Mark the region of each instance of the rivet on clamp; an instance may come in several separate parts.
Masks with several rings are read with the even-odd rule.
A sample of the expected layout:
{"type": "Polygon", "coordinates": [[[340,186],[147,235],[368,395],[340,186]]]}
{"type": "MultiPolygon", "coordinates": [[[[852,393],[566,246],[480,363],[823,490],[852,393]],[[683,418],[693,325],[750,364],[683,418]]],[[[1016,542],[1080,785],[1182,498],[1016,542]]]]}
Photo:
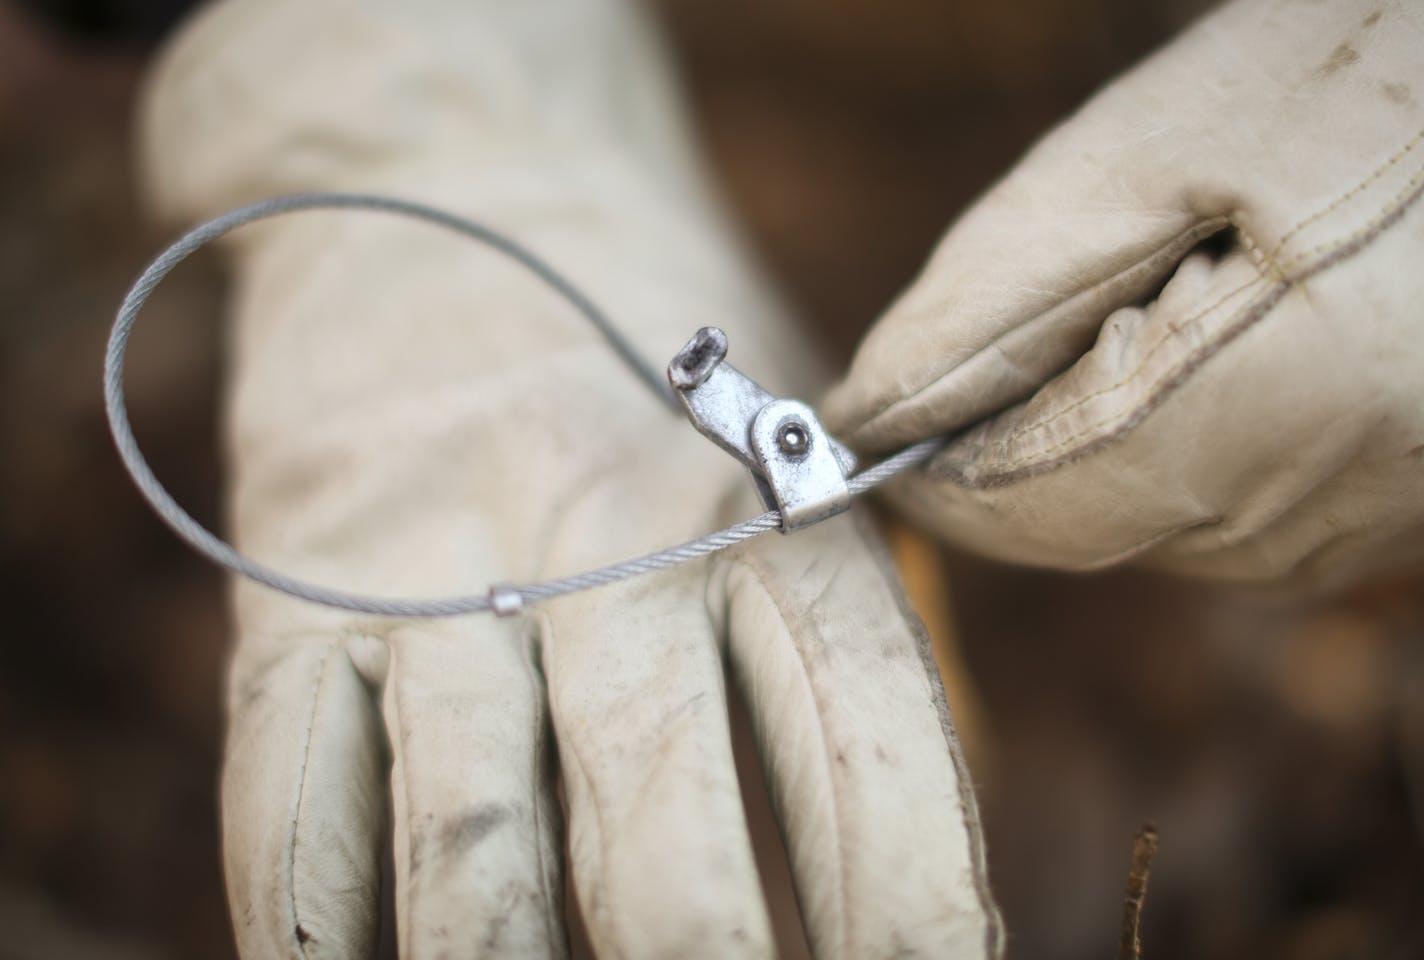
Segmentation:
{"type": "Polygon", "coordinates": [[[729,340],[721,329],[705,326],[678,352],[668,367],[668,378],[697,430],[742,462],[752,474],[765,506],[781,511],[783,533],[790,532],[847,510],[851,499],[846,479],[857,467],[854,455],[826,432],[809,406],[799,401],[776,398],[725,360],[729,340]]]}

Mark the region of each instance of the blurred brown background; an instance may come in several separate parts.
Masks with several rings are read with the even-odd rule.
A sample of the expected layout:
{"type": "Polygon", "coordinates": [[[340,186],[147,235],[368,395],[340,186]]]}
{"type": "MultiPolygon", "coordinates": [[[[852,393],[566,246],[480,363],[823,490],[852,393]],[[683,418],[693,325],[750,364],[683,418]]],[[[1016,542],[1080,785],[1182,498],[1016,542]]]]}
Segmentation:
{"type": "MultiPolygon", "coordinates": [[[[1079,578],[1005,568],[950,554],[950,586],[969,683],[982,709],[965,709],[987,823],[993,880],[1009,926],[1011,958],[1113,957],[1133,831],[1151,817],[1163,836],[1146,903],[1148,958],[1424,958],[1424,580],[1371,584],[1344,595],[1306,599],[1182,584],[1131,573],[1079,578]]],[[[105,329],[126,284],[163,240],[143,223],[130,192],[129,113],[148,50],[185,4],[114,0],[0,1],[0,632],[0,958],[224,957],[232,954],[219,868],[216,799],[224,628],[220,578],[163,532],[131,491],[111,452],[101,414],[97,375],[105,329]]],[[[1200,0],[1011,0],[1003,3],[819,0],[662,0],[712,159],[756,244],[795,301],[845,358],[864,327],[911,276],[944,225],[1042,131],[1110,76],[1168,38],[1205,6],[1200,0]]],[[[221,274],[203,259],[182,270],[152,314],[131,374],[133,414],[157,471],[202,520],[216,519],[220,476],[213,444],[221,274]]]]}

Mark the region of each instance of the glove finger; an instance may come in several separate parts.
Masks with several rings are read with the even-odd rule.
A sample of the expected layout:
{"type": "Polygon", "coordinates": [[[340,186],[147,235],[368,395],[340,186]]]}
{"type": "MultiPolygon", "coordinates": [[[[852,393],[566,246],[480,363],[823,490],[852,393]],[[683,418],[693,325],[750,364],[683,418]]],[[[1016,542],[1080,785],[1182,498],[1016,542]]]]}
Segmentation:
{"type": "Polygon", "coordinates": [[[346,958],[372,955],[376,946],[381,837],[385,814],[384,744],[375,703],[337,634],[272,637],[244,633],[232,667],[229,700],[229,728],[222,786],[225,873],[238,948],[242,957],[346,958]]]}
{"type": "Polygon", "coordinates": [[[560,866],[561,836],[542,683],[536,660],[537,654],[525,624],[477,616],[459,621],[405,625],[390,633],[391,665],[383,705],[394,756],[391,785],[394,824],[397,931],[401,957],[558,957],[567,954],[560,866]]]}
{"type": "Polygon", "coordinates": [[[787,844],[808,937],[819,960],[871,956],[998,957],[1003,937],[987,883],[977,810],[923,628],[906,606],[884,550],[857,515],[838,517],[786,538],[764,537],[719,563],[712,602],[727,620],[734,674],[744,693],[787,844]]]}
{"type": "Polygon", "coordinates": [[[1126,92],[1109,91],[1059,132],[1049,136],[948,231],[918,277],[866,335],[845,378],[827,395],[821,411],[828,428],[847,442],[864,450],[883,451],[964,427],[1025,398],[1072,363],[1090,346],[1106,315],[1151,295],[1192,248],[1228,225],[1226,205],[1201,200],[1166,177],[1122,175],[1150,164],[1150,124],[1159,122],[1126,92]]]}
{"type": "MultiPolygon", "coordinates": [[[[705,602],[706,566],[696,563],[541,604],[545,666],[568,806],[570,864],[580,907],[597,955],[609,957],[767,957],[773,955],[770,927],[752,852],[731,748],[722,649],[708,617],[705,602]]],[[[662,441],[651,445],[660,453],[590,485],[574,503],[566,504],[550,553],[559,569],[576,569],[694,536],[710,527],[700,506],[718,495],[702,481],[722,476],[721,469],[709,470],[705,440],[673,422],[662,441]],[[638,477],[637,500],[629,503],[628,472],[638,477]],[[661,523],[619,523],[633,512],[661,523]]]]}
{"type": "Polygon", "coordinates": [[[1146,300],[1192,246],[1230,224],[1249,237],[1261,259],[1310,258],[1346,235],[1379,229],[1389,206],[1418,187],[1421,101],[1398,95],[1419,78],[1422,19],[1417,4],[1395,2],[1318,4],[1286,12],[1278,3],[1231,2],[1102,92],[1040,144],[949,231],[920,278],[869,335],[846,380],[827,401],[827,425],[867,448],[883,449],[961,428],[1023,399],[1077,360],[1110,312],[1146,300]]]}
{"type": "MultiPolygon", "coordinates": [[[[1363,553],[1417,510],[1411,479],[1419,437],[1411,398],[1393,385],[1416,381],[1424,359],[1418,338],[1390,331],[1390,319],[1414,310],[1407,272],[1380,273],[1361,255],[1323,261],[1286,280],[1241,249],[1230,249],[1218,259],[1203,253],[1189,257],[1155,303],[1114,313],[1091,352],[1029,401],[970,431],[938,457],[925,475],[911,476],[891,490],[907,510],[947,537],[1006,560],[1078,568],[1097,567],[1137,557],[1183,572],[1233,579],[1275,578],[1308,573],[1300,564],[1325,553],[1363,553]],[[1346,469],[1364,461],[1371,467],[1363,473],[1346,469]]],[[[1370,257],[1403,264],[1420,245],[1424,216],[1416,206],[1372,243],[1370,257]]]]}
{"type": "MultiPolygon", "coordinates": [[[[1041,389],[1033,398],[965,432],[921,474],[895,485],[891,494],[911,515],[965,545],[1008,561],[1073,568],[1090,568],[1125,559],[1182,530],[1213,520],[1214,508],[1178,469],[1201,456],[1228,472],[1230,459],[1200,448],[1205,443],[1248,456],[1256,443],[1239,430],[1259,430],[1259,421],[1248,413],[1231,433],[1186,429],[1164,434],[1156,421],[1139,426],[1164,387],[1171,387],[1192,356],[1220,338],[1236,313],[1271,289],[1247,258],[1229,254],[1220,265],[1201,252],[1188,257],[1154,303],[1116,311],[1108,318],[1095,345],[1074,366],[1041,389]],[[1103,458],[1091,454],[1143,429],[1151,447],[1127,462],[1113,449],[1103,458]]],[[[1245,412],[1252,400],[1244,394],[1260,386],[1256,380],[1217,385],[1233,409],[1245,412]]]]}
{"type": "Polygon", "coordinates": [[[721,654],[706,614],[701,581],[676,570],[560,601],[547,618],[545,656],[569,809],[570,863],[589,937],[599,957],[767,957],[773,954],[769,925],[754,862],[732,756],[721,654]]]}

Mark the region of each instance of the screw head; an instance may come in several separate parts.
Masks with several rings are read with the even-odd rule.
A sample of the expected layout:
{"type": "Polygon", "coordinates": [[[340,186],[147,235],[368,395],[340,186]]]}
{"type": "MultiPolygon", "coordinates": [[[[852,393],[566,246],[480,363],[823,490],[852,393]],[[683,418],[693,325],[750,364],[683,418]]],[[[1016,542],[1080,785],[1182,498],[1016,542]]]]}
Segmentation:
{"type": "Polygon", "coordinates": [[[804,456],[809,449],[811,441],[811,435],[807,425],[797,418],[789,418],[778,426],[776,440],[779,450],[788,456],[795,457],[804,456]]]}

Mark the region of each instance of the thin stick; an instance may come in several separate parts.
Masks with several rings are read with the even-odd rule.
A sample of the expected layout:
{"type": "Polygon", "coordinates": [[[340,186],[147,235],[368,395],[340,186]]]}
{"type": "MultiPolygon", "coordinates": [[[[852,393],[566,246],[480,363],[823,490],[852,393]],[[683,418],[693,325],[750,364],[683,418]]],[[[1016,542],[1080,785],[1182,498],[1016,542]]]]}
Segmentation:
{"type": "Polygon", "coordinates": [[[1134,839],[1132,860],[1126,888],[1122,929],[1118,955],[1120,960],[1140,960],[1142,956],[1140,934],[1141,920],[1151,863],[1157,852],[1159,836],[1154,823],[1148,822],[1139,830],[1134,839]]]}

